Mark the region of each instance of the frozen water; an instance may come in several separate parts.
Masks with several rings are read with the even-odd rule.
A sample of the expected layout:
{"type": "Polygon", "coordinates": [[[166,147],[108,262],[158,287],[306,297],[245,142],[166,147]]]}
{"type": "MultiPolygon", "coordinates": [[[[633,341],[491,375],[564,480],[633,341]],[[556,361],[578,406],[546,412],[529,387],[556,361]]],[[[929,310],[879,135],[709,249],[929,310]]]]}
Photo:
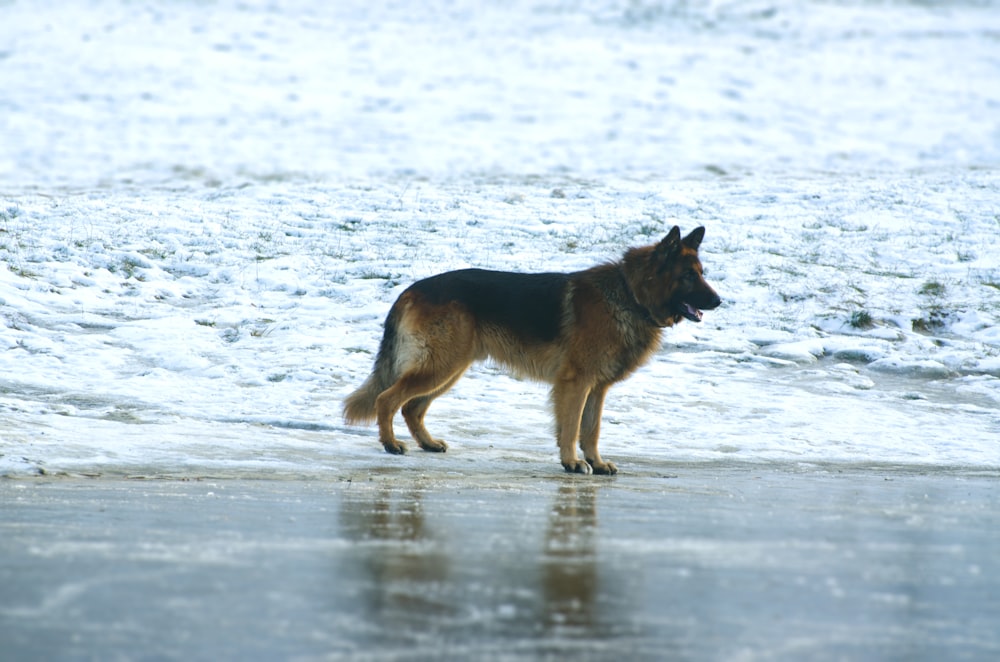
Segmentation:
{"type": "Polygon", "coordinates": [[[432,475],[389,467],[351,481],[49,481],[0,481],[0,572],[5,594],[0,606],[0,636],[11,659],[246,658],[321,660],[725,659],[768,660],[994,659],[1000,650],[998,494],[994,479],[895,472],[749,471],[714,465],[711,470],[685,469],[682,474],[634,476],[610,483],[573,477],[432,475]]]}

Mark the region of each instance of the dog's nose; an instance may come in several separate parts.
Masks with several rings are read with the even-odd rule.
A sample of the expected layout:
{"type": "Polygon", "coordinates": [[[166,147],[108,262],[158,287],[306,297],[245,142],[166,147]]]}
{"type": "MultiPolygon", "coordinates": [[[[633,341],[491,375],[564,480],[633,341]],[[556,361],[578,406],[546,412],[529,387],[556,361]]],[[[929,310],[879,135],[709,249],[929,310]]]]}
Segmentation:
{"type": "Polygon", "coordinates": [[[718,307],[722,304],[722,300],[718,295],[714,295],[713,298],[712,302],[709,308],[710,309],[714,309],[718,307]]]}

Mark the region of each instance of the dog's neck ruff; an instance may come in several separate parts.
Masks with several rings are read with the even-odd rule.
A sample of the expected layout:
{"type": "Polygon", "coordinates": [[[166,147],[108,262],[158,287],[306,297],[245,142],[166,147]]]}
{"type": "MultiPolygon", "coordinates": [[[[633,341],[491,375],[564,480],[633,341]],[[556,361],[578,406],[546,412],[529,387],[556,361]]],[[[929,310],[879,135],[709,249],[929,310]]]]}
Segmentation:
{"type": "Polygon", "coordinates": [[[618,271],[624,287],[633,303],[637,309],[641,317],[647,322],[653,326],[660,328],[665,328],[670,325],[670,322],[664,323],[657,321],[648,308],[641,303],[639,301],[629,283],[623,267],[619,264],[618,271]]]}

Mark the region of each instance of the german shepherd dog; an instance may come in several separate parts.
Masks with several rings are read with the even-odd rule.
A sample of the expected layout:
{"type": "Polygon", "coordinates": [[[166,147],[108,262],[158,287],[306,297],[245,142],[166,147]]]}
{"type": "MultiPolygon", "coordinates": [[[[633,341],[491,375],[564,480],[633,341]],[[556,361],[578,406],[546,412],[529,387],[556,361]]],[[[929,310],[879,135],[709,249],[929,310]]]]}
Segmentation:
{"type": "Polygon", "coordinates": [[[551,383],[560,460],[567,473],[617,474],[616,465],[600,458],[598,441],[603,403],[609,386],[626,378],[649,358],[659,345],[661,330],[687,319],[699,323],[703,311],[717,308],[722,301],[705,280],[697,252],[706,229],[699,227],[683,238],[676,225],[659,244],[629,249],[621,260],[573,273],[518,273],[467,269],[443,273],[414,283],[398,297],[387,317],[373,372],[360,388],[346,398],[343,411],[347,424],[377,421],[380,441],[389,454],[403,454],[407,447],[394,436],[393,419],[399,408],[413,437],[425,451],[444,452],[448,446],[428,433],[423,421],[431,401],[449,390],[475,360],[491,359],[520,375],[551,383]],[[585,461],[578,459],[575,447],[578,439],[585,461]]]}

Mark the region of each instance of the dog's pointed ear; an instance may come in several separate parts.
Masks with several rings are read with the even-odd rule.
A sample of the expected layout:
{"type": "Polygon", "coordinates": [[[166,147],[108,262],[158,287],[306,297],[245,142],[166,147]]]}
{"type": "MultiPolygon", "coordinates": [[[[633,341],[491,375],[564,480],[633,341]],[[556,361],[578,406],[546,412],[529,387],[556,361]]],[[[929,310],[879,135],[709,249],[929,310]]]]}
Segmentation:
{"type": "Polygon", "coordinates": [[[663,240],[657,244],[654,253],[655,257],[660,261],[665,261],[675,256],[680,251],[681,243],[680,230],[678,226],[674,226],[663,240]]]}
{"type": "Polygon", "coordinates": [[[684,246],[693,250],[697,250],[700,245],[701,244],[705,234],[705,227],[699,227],[695,229],[684,238],[682,242],[684,246]]]}

